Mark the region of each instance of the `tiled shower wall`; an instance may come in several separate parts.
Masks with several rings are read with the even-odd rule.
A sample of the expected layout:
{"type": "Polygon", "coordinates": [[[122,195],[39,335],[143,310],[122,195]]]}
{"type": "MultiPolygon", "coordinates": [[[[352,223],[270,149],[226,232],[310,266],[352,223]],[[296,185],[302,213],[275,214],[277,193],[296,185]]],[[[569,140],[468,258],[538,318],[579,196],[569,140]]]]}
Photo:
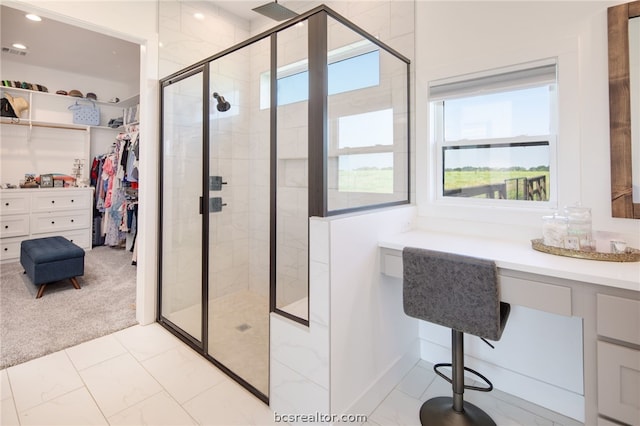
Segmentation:
{"type": "Polygon", "coordinates": [[[220,176],[225,183],[220,191],[209,191],[209,197],[221,197],[224,205],[221,212],[210,213],[210,250],[209,267],[210,297],[214,298],[247,289],[249,280],[249,249],[250,245],[249,218],[251,209],[249,199],[250,178],[251,170],[249,158],[249,124],[251,119],[250,90],[250,55],[248,49],[241,49],[210,63],[210,141],[210,176],[220,176]],[[232,105],[228,111],[221,112],[216,109],[217,102],[212,96],[213,91],[222,96],[232,105]]]}

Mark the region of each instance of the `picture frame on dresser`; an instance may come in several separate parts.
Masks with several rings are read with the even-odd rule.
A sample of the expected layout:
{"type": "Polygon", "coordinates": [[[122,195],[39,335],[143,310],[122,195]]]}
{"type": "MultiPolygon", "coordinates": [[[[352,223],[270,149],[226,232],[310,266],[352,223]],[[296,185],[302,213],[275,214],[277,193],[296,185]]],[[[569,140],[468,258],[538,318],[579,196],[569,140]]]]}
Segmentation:
{"type": "Polygon", "coordinates": [[[54,182],[53,175],[51,174],[44,174],[40,176],[40,187],[45,188],[50,188],[54,187],[54,182]]]}

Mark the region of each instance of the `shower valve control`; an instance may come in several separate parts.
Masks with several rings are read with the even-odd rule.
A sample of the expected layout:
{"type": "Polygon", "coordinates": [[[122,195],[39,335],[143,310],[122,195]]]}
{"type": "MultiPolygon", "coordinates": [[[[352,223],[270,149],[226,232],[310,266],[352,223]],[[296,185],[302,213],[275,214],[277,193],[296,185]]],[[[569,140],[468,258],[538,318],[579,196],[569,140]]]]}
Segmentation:
{"type": "Polygon", "coordinates": [[[222,207],[227,205],[228,204],[222,202],[222,198],[220,197],[211,197],[213,198],[209,198],[209,212],[211,213],[220,212],[222,211],[222,207]]]}
{"type": "Polygon", "coordinates": [[[222,185],[227,184],[227,182],[223,182],[223,181],[221,176],[209,176],[209,190],[212,191],[219,191],[222,189],[222,185]]]}

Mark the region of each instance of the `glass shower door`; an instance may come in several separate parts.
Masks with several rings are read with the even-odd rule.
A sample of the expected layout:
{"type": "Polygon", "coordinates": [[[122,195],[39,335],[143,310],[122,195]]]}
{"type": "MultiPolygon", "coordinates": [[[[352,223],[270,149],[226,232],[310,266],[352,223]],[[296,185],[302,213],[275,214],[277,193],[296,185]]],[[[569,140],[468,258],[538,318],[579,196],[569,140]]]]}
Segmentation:
{"type": "Polygon", "coordinates": [[[161,317],[202,347],[202,289],[203,265],[202,261],[203,221],[201,211],[203,160],[203,104],[202,100],[203,72],[201,69],[178,80],[166,82],[163,86],[162,169],[161,192],[161,270],[161,317]]]}
{"type": "Polygon", "coordinates": [[[270,59],[268,38],[209,62],[209,111],[209,184],[208,301],[208,354],[262,394],[268,396],[269,348],[270,239],[270,110],[267,104],[260,105],[261,86],[264,91],[265,73],[267,84],[270,59]]]}

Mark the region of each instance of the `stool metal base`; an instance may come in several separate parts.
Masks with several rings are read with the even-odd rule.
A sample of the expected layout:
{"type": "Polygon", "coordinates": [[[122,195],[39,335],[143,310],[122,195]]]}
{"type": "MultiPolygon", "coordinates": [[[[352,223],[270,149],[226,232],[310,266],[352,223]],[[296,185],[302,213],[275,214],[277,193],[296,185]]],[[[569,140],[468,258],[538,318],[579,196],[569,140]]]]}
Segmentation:
{"type": "Polygon", "coordinates": [[[496,423],[483,410],[464,400],[463,411],[459,413],[453,409],[453,398],[449,397],[436,397],[425,402],[420,409],[420,421],[422,426],[436,425],[443,426],[469,426],[473,425],[492,426],[496,426],[496,423]]]}

